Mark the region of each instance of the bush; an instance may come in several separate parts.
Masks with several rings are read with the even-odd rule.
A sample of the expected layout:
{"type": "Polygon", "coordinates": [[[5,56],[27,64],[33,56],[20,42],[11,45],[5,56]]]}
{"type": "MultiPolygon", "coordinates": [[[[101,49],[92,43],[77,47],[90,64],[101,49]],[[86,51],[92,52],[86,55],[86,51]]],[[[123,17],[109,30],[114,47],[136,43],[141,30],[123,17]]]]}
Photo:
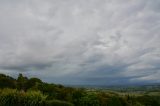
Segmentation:
{"type": "Polygon", "coordinates": [[[98,98],[96,94],[91,94],[93,93],[89,94],[84,95],[86,96],[81,97],[80,101],[79,102],[78,106],[100,106],[99,103],[100,105],[98,98]]]}
{"type": "Polygon", "coordinates": [[[108,101],[107,106],[124,106],[125,105],[122,100],[121,98],[117,97],[110,97],[108,101]]]}
{"type": "Polygon", "coordinates": [[[136,100],[137,101],[142,104],[146,106],[160,106],[160,97],[156,96],[142,95],[144,96],[137,97],[136,100]]]}
{"type": "Polygon", "coordinates": [[[0,106],[37,106],[42,105],[46,98],[46,96],[42,94],[40,93],[42,92],[36,91],[32,91],[26,92],[22,91],[18,91],[14,89],[2,89],[4,90],[0,90],[0,106]]]}
{"type": "Polygon", "coordinates": [[[49,100],[45,102],[45,106],[75,106],[73,104],[68,102],[57,100],[49,100]]]}

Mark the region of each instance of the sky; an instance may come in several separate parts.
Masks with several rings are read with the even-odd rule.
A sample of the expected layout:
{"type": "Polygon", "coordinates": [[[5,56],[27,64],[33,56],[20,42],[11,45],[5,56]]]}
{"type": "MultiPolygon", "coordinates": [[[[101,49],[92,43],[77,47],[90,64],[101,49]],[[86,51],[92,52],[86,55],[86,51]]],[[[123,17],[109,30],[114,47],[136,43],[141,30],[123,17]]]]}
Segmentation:
{"type": "Polygon", "coordinates": [[[156,83],[160,83],[160,8],[160,0],[0,0],[0,72],[8,75],[17,76],[19,72],[29,77],[37,77],[47,82],[64,84],[103,85],[133,84],[156,83]]]}

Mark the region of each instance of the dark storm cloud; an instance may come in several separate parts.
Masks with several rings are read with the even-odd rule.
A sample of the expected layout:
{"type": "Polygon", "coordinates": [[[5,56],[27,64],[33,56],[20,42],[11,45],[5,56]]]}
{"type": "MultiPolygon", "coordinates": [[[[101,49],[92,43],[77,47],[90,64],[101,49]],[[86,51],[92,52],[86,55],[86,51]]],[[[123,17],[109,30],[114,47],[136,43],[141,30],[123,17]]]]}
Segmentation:
{"type": "Polygon", "coordinates": [[[151,82],[160,82],[159,74],[160,76],[160,42],[159,44],[160,36],[160,0],[90,0],[58,0],[60,1],[52,0],[1,0],[0,3],[0,72],[14,75],[20,72],[22,72],[27,75],[40,77],[49,82],[80,84],[117,84],[120,82],[128,83],[151,82]]]}

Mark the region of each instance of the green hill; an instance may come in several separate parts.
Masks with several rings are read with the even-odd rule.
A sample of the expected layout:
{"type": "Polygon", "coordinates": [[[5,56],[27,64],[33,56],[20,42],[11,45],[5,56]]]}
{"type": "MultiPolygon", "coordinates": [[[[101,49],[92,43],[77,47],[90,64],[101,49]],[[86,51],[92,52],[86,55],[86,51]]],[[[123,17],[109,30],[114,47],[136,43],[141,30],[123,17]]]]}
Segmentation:
{"type": "Polygon", "coordinates": [[[128,92],[128,90],[122,92],[120,91],[112,91],[112,89],[108,90],[98,89],[80,88],[66,87],[62,85],[54,84],[50,84],[42,81],[41,79],[37,78],[28,78],[19,73],[19,75],[17,79],[15,79],[9,76],[2,74],[0,74],[0,106],[160,106],[160,91],[157,87],[156,91],[148,91],[141,93],[137,93],[137,89],[136,88],[136,93],[134,92],[128,92]]]}

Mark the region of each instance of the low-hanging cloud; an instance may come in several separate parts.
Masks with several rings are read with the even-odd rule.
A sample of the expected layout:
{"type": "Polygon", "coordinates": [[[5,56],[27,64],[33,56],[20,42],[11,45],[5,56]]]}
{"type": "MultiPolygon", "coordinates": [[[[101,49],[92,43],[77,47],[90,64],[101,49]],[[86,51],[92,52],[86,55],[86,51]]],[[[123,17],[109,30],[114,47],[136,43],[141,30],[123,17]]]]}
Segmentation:
{"type": "Polygon", "coordinates": [[[135,83],[155,83],[160,82],[160,41],[160,0],[118,0],[58,0],[60,1],[52,0],[22,0],[24,1],[16,0],[2,0],[0,3],[0,72],[4,73],[13,74],[20,72],[34,76],[38,76],[46,81],[59,83],[72,84],[104,84],[108,85],[117,84],[124,82],[124,84],[135,83]]]}

